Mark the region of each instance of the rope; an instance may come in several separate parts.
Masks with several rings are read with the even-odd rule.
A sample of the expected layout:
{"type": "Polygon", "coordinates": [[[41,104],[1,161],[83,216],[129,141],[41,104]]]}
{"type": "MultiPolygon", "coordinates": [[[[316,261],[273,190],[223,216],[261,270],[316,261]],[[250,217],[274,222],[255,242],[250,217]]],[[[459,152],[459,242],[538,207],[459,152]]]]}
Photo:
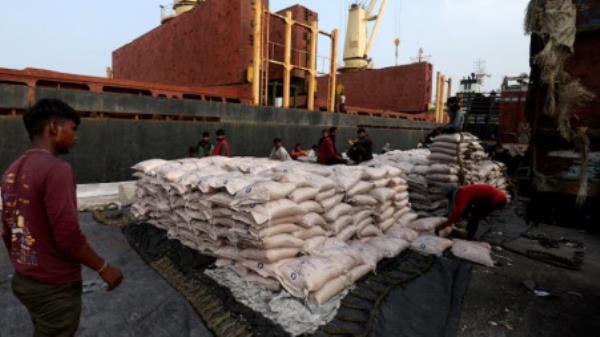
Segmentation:
{"type": "MultiPolygon", "coordinates": [[[[595,95],[587,89],[576,79],[572,79],[569,73],[564,70],[564,64],[568,57],[574,53],[574,45],[576,37],[576,6],[571,1],[555,0],[531,0],[528,6],[525,22],[525,31],[529,34],[534,34],[542,38],[545,44],[543,50],[534,56],[534,62],[540,69],[541,86],[544,88],[545,100],[542,112],[553,119],[556,123],[559,134],[564,140],[581,148],[582,160],[577,197],[577,205],[582,205],[587,198],[588,178],[587,168],[589,157],[589,138],[586,133],[587,127],[576,128],[571,125],[571,119],[576,116],[576,109],[588,103],[595,95]]],[[[535,170],[534,165],[534,177],[537,185],[544,184],[546,177],[535,170]]]]}

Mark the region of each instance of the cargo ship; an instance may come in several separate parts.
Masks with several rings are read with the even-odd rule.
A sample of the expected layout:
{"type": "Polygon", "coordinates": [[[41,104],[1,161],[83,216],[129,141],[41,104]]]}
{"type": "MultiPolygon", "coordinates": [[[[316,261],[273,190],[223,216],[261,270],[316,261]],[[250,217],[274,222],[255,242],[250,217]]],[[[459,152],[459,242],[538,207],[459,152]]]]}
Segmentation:
{"type": "MultiPolygon", "coordinates": [[[[347,69],[340,74],[337,67],[337,29],[327,33],[319,28],[317,13],[299,4],[275,13],[270,11],[268,1],[223,0],[188,1],[177,0],[172,7],[172,12],[164,14],[161,25],[112,52],[112,66],[105,77],[82,76],[41,69],[0,69],[0,149],[0,170],[4,168],[27,147],[28,141],[19,116],[39,98],[59,98],[73,106],[83,117],[78,146],[68,157],[75,169],[80,182],[102,182],[129,179],[131,165],[144,159],[155,157],[171,159],[186,156],[188,147],[196,144],[203,131],[225,130],[232,145],[233,156],[267,156],[274,137],[281,137],[288,148],[300,142],[305,148],[317,143],[324,128],[335,126],[340,130],[338,146],[343,150],[347,139],[355,137],[357,127],[367,128],[378,149],[388,144],[393,148],[405,149],[413,147],[435,126],[428,110],[432,93],[432,63],[422,62],[379,69],[347,69]],[[324,58],[329,66],[323,71],[317,70],[317,38],[323,35],[331,44],[331,54],[324,58]],[[341,94],[347,99],[342,110],[338,107],[341,94]]],[[[361,6],[350,9],[362,13],[365,9],[361,6]]]]}

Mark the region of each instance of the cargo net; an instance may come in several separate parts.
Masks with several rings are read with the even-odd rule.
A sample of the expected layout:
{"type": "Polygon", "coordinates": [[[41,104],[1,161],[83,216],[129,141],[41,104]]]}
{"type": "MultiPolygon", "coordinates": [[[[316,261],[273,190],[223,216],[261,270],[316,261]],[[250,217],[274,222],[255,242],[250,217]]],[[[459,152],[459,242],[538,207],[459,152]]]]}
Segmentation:
{"type": "Polygon", "coordinates": [[[375,272],[364,277],[350,290],[321,306],[310,304],[292,297],[284,291],[274,292],[260,285],[243,281],[234,271],[215,267],[216,259],[202,254],[181,244],[178,240],[168,239],[166,232],[149,224],[138,223],[127,226],[123,230],[129,242],[149,265],[153,268],[173,287],[186,298],[198,313],[208,328],[218,337],[267,336],[294,336],[298,335],[315,336],[370,336],[382,303],[392,290],[417,278],[425,273],[432,267],[432,257],[407,251],[392,259],[383,259],[375,272]]]}
{"type": "MultiPolygon", "coordinates": [[[[214,258],[215,269],[206,270],[202,277],[229,289],[236,300],[280,326],[293,335],[311,333],[334,318],[339,307],[357,282],[365,277],[371,279],[383,259],[394,259],[409,249],[425,255],[441,255],[454,241],[434,235],[434,229],[447,219],[424,212],[421,217],[411,208],[407,176],[400,165],[384,165],[375,161],[364,166],[337,166],[329,167],[292,161],[281,162],[264,159],[211,157],[200,159],[193,158],[170,161],[155,159],[142,162],[133,167],[137,178],[137,199],[130,211],[138,221],[148,223],[163,231],[167,237],[194,251],[214,258]]],[[[489,254],[490,246],[477,246],[489,254]]],[[[469,257],[460,249],[453,254],[469,257]]],[[[494,264],[485,259],[484,264],[494,264]]]]}

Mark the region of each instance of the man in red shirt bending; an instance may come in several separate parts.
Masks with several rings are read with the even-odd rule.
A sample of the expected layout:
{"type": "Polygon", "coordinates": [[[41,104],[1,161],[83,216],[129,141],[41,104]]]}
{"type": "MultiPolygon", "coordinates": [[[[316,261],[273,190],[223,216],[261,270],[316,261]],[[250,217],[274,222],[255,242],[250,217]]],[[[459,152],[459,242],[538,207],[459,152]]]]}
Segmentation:
{"type": "Polygon", "coordinates": [[[31,148],[10,165],[2,177],[1,184],[3,206],[2,215],[3,230],[2,237],[15,271],[12,281],[12,288],[15,295],[27,309],[32,319],[36,336],[73,336],[78,329],[81,310],[82,285],[81,278],[81,264],[96,271],[106,283],[109,291],[118,286],[122,279],[121,271],[110,265],[89,246],[79,227],[76,200],[75,177],[71,166],[57,156],[67,153],[77,140],[76,131],[80,120],[76,112],[69,105],[57,100],[41,100],[27,111],[22,118],[32,143],[31,148]]]}
{"type": "Polygon", "coordinates": [[[328,136],[324,138],[319,147],[319,163],[325,165],[345,164],[348,162],[340,157],[337,151],[335,143],[337,128],[333,127],[329,129],[328,136]]]}
{"type": "Polygon", "coordinates": [[[459,187],[454,197],[454,206],[446,221],[436,228],[436,234],[455,223],[463,214],[467,209],[470,210],[470,214],[467,227],[467,234],[469,239],[473,239],[477,231],[480,220],[484,218],[491,213],[504,207],[507,203],[507,197],[504,192],[492,186],[485,184],[473,184],[459,187]]]}

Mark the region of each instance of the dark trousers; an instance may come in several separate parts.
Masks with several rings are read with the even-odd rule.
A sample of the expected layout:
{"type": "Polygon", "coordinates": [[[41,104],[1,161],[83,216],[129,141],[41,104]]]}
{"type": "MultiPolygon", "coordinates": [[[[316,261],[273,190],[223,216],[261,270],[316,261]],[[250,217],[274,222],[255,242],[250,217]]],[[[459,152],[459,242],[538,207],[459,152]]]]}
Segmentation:
{"type": "Polygon", "coordinates": [[[336,157],[332,157],[326,161],[326,165],[346,164],[347,164],[347,161],[344,159],[343,159],[336,157]]]}
{"type": "Polygon", "coordinates": [[[362,146],[358,144],[354,144],[347,153],[349,158],[357,164],[359,164],[365,161],[371,160],[373,159],[372,152],[368,150],[365,146],[362,146]]]}
{"type": "Polygon", "coordinates": [[[34,337],[70,337],[74,336],[79,326],[82,301],[82,283],[78,282],[64,285],[50,285],[39,282],[29,277],[15,273],[12,280],[12,285],[13,293],[27,309],[31,317],[34,327],[34,337]]]}
{"type": "Polygon", "coordinates": [[[505,203],[496,204],[478,203],[471,203],[469,206],[470,212],[468,220],[467,229],[467,236],[469,240],[474,239],[478,229],[480,221],[486,217],[491,213],[504,207],[505,203]]]}

